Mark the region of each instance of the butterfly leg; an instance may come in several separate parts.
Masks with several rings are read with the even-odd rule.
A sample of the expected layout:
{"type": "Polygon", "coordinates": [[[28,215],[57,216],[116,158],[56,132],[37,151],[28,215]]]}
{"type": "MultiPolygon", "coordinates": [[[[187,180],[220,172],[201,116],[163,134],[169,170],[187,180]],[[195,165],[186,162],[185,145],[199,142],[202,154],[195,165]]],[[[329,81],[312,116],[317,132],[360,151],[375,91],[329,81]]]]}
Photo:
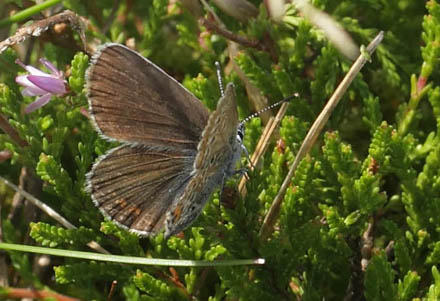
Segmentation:
{"type": "Polygon", "coordinates": [[[233,174],[233,176],[238,176],[238,178],[241,178],[242,176],[246,177],[247,180],[249,180],[248,172],[248,168],[247,167],[243,167],[243,168],[236,169],[233,174]]]}
{"type": "Polygon", "coordinates": [[[222,200],[222,196],[225,185],[225,179],[227,176],[226,172],[225,174],[224,172],[220,185],[220,189],[218,194],[219,198],[218,197],[219,201],[219,211],[221,211],[220,207],[222,200]]]}
{"type": "Polygon", "coordinates": [[[249,153],[245,145],[243,144],[241,144],[241,148],[242,152],[244,152],[245,155],[247,160],[249,163],[252,169],[255,169],[255,167],[249,155],[249,153]]]}
{"type": "Polygon", "coordinates": [[[231,174],[226,172],[224,172],[220,185],[220,189],[221,187],[219,197],[221,197],[221,193],[222,193],[225,187],[226,179],[230,178],[231,176],[235,176],[238,170],[233,170],[235,171],[231,174]]]}

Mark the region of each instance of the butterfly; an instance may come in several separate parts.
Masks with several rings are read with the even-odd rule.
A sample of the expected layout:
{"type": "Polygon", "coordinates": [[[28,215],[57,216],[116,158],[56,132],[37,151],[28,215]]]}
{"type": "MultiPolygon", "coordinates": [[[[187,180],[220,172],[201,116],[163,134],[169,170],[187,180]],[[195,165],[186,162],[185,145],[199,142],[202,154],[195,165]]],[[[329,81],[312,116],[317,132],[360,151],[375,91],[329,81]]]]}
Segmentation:
{"type": "Polygon", "coordinates": [[[222,187],[226,179],[237,173],[236,165],[244,148],[243,144],[244,126],[239,121],[234,87],[232,83],[228,84],[214,111],[210,114],[202,102],[178,82],[150,61],[134,51],[120,44],[108,43],[100,47],[92,58],[86,77],[90,116],[96,129],[105,140],[121,142],[121,145],[100,156],[87,175],[87,189],[94,203],[103,214],[118,225],[142,236],[154,235],[165,229],[165,238],[178,233],[186,228],[199,216],[208,200],[217,187],[222,187]]]}

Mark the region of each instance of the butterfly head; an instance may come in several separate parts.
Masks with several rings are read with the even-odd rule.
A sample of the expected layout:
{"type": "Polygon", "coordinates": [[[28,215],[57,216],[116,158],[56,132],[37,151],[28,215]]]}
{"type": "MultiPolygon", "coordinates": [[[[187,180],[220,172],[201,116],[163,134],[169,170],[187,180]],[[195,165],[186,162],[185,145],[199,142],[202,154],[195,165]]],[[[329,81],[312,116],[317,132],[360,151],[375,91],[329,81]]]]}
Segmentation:
{"type": "Polygon", "coordinates": [[[243,144],[243,141],[245,133],[245,126],[243,122],[240,122],[237,130],[237,142],[238,140],[239,144],[243,144]]]}

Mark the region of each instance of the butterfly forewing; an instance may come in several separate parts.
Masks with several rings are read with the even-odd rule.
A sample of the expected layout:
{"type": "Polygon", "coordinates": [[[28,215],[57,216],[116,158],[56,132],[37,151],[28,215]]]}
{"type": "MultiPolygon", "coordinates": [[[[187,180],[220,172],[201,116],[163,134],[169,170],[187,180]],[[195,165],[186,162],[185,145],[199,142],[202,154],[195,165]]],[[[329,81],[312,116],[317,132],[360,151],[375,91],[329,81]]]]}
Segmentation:
{"type": "Polygon", "coordinates": [[[105,136],[112,139],[132,143],[140,143],[150,146],[158,146],[170,148],[196,149],[201,134],[206,125],[209,113],[202,103],[179,83],[164,72],[151,62],[135,52],[124,46],[117,44],[104,44],[93,57],[91,66],[87,72],[87,83],[90,112],[99,131],[105,136]]]}

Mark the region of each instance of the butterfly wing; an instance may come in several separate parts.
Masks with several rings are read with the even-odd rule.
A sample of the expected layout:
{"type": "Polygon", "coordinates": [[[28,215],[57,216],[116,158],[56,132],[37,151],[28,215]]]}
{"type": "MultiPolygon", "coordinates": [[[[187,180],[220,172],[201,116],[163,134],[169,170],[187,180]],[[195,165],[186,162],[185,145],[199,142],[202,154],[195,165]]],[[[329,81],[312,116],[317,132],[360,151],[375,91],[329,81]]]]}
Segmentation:
{"type": "Polygon", "coordinates": [[[171,148],[196,149],[202,132],[206,125],[210,113],[199,100],[179,83],[151,62],[136,52],[122,45],[110,43],[101,46],[93,57],[91,65],[87,72],[87,84],[90,112],[98,131],[107,138],[130,143],[141,143],[145,145],[171,148]]]}
{"type": "Polygon", "coordinates": [[[88,174],[88,185],[87,189],[90,193],[95,204],[104,214],[119,225],[141,235],[148,235],[156,233],[163,228],[166,214],[174,199],[180,195],[190,179],[190,174],[195,154],[166,150],[154,150],[141,146],[123,145],[113,149],[99,159],[88,174]]]}

